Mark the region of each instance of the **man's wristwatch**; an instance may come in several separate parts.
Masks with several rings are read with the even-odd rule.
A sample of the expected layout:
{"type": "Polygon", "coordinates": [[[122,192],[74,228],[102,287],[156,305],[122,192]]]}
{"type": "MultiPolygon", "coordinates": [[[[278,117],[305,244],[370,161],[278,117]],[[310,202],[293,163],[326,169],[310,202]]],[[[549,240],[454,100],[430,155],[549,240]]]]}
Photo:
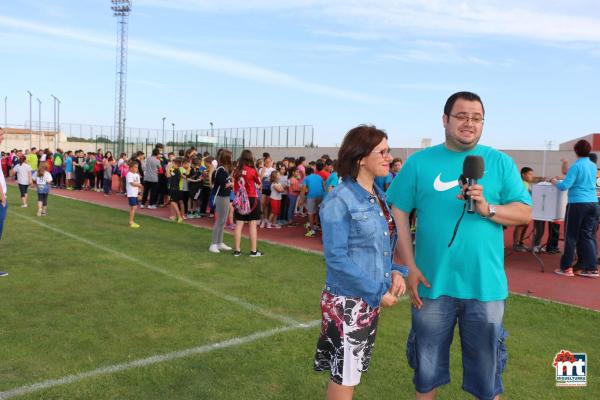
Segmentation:
{"type": "Polygon", "coordinates": [[[496,206],[488,203],[488,214],[489,215],[485,216],[482,215],[483,218],[489,219],[493,218],[496,214],[496,206]]]}

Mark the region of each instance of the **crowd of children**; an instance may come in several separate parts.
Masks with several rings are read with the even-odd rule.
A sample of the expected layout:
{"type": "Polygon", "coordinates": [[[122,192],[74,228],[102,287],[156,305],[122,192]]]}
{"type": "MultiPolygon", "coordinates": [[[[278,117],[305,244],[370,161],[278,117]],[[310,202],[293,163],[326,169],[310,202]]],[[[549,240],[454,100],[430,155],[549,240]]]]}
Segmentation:
{"type": "MultiPolygon", "coordinates": [[[[179,223],[189,219],[214,216],[217,202],[220,209],[219,225],[226,229],[236,230],[237,221],[255,221],[257,227],[263,229],[280,229],[286,226],[305,225],[307,238],[316,236],[320,229],[318,215],[319,206],[324,197],[340,182],[336,172],[336,161],[325,155],[316,160],[307,163],[305,158],[285,157],[277,162],[266,152],[256,160],[248,149],[239,160],[233,162],[231,151],[220,149],[214,157],[207,152],[200,154],[195,148],[165,153],[163,144],[157,144],[148,158],[141,150],[129,156],[123,152],[116,159],[110,151],[85,152],[81,150],[63,152],[60,148],[54,152],[32,148],[24,152],[16,149],[8,153],[2,153],[2,170],[5,176],[13,176],[19,185],[23,207],[27,206],[27,189],[35,184],[38,191],[38,216],[47,215],[47,204],[50,187],[79,191],[83,190],[103,192],[105,196],[119,194],[127,197],[130,210],[128,223],[131,228],[140,228],[134,219],[137,207],[151,210],[166,207],[170,208],[170,220],[179,223]],[[256,204],[251,205],[259,212],[249,218],[236,207],[239,188],[234,176],[236,170],[254,170],[256,181],[252,188],[245,182],[245,187],[256,196],[256,204]],[[243,159],[243,165],[238,164],[243,159]]],[[[215,222],[216,236],[210,246],[210,251],[215,252],[232,249],[222,243],[222,232],[215,222]]],[[[402,159],[395,159],[390,174],[388,185],[402,165],[402,159]]],[[[239,253],[239,246],[233,252],[239,253]]],[[[254,248],[253,253],[260,252],[254,248]]]]}

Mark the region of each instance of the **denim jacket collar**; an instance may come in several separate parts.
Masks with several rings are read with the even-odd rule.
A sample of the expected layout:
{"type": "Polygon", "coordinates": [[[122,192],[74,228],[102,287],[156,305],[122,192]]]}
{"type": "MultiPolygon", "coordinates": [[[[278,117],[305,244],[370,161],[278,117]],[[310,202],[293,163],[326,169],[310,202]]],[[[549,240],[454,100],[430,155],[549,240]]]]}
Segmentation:
{"type": "MultiPolygon", "coordinates": [[[[344,180],[349,187],[358,199],[363,198],[369,200],[375,197],[365,189],[353,178],[347,178],[344,180]]],[[[386,193],[380,189],[377,185],[373,184],[373,187],[375,191],[376,196],[387,206],[386,202],[387,198],[386,193]]]]}

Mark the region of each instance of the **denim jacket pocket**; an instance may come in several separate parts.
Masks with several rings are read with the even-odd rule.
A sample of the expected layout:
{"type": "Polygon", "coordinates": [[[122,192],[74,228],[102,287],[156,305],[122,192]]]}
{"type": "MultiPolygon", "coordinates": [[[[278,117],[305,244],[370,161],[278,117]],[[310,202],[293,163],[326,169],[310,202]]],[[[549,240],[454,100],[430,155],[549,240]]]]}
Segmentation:
{"type": "Polygon", "coordinates": [[[374,235],[376,228],[375,222],[372,217],[371,213],[367,210],[351,211],[352,224],[354,229],[350,231],[355,232],[360,236],[364,238],[365,237],[370,237],[374,235]]]}

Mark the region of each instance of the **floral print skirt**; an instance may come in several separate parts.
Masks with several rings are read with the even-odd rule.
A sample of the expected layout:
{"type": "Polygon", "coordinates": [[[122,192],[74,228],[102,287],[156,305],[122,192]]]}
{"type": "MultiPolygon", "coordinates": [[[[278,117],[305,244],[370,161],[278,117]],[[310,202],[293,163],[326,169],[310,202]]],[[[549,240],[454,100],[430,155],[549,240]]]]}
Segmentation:
{"type": "Polygon", "coordinates": [[[367,372],[376,336],[376,331],[380,309],[379,307],[373,308],[360,298],[337,296],[323,290],[321,298],[322,324],[314,361],[314,370],[319,371],[330,370],[332,382],[346,386],[355,386],[360,382],[361,374],[367,372]]]}

